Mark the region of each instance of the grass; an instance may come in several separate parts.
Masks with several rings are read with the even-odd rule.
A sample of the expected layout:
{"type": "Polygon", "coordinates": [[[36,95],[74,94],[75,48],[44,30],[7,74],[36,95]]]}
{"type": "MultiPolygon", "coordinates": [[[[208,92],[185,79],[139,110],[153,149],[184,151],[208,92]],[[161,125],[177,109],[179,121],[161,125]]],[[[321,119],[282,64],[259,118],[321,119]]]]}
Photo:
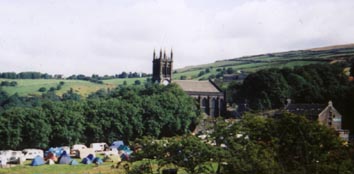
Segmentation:
{"type": "Polygon", "coordinates": [[[92,93],[97,91],[100,89],[108,89],[108,88],[112,89],[116,87],[120,84],[123,84],[125,80],[129,86],[129,84],[134,84],[135,80],[140,80],[143,84],[146,80],[146,78],[128,78],[124,79],[120,79],[104,80],[102,84],[93,83],[88,81],[78,80],[51,79],[0,79],[0,82],[5,81],[16,81],[18,86],[12,87],[2,87],[2,89],[6,91],[10,96],[16,93],[21,96],[30,96],[41,95],[42,93],[38,91],[40,87],[44,87],[48,90],[52,87],[56,88],[60,83],[60,82],[64,82],[64,85],[62,85],[60,90],[55,90],[55,93],[60,96],[71,89],[75,92],[85,97],[92,93]]]}
{"type": "MultiPolygon", "coordinates": [[[[47,164],[39,166],[30,166],[30,162],[29,160],[23,165],[19,165],[14,167],[8,168],[0,168],[0,174],[21,174],[25,173],[38,174],[69,174],[67,173],[74,174],[78,174],[82,173],[89,174],[123,174],[126,172],[122,166],[128,162],[123,162],[119,168],[116,168],[116,163],[110,162],[105,162],[101,165],[97,166],[94,164],[84,165],[86,164],[78,163],[80,164],[75,166],[60,164],[49,165],[47,164]]],[[[156,172],[158,167],[156,162],[152,161],[152,168],[155,174],[156,172]]],[[[146,159],[142,161],[138,161],[133,163],[133,167],[141,164],[147,162],[146,159]]],[[[185,170],[179,167],[178,172],[180,174],[188,174],[185,170]]],[[[210,163],[214,171],[216,170],[216,163],[210,163]]],[[[79,162],[81,159],[75,159],[79,162]]]]}
{"type": "Polygon", "coordinates": [[[133,78],[117,79],[103,80],[104,84],[109,85],[115,86],[122,85],[124,82],[125,80],[127,84],[130,85],[135,84],[133,83],[137,80],[140,80],[142,84],[145,82],[146,82],[146,77],[141,77],[143,78],[133,78]]]}
{"type": "Polygon", "coordinates": [[[346,59],[354,57],[354,47],[352,48],[339,48],[330,50],[312,51],[306,50],[292,51],[276,53],[262,54],[253,56],[249,56],[217,61],[212,63],[201,65],[185,67],[177,70],[178,73],[174,74],[174,79],[179,79],[183,75],[190,79],[206,79],[212,74],[217,75],[215,69],[220,68],[232,68],[236,70],[241,70],[249,73],[257,71],[262,69],[275,68],[282,68],[286,67],[291,68],[295,66],[301,66],[311,64],[317,64],[328,63],[329,61],[346,59]],[[199,72],[206,69],[212,67],[211,72],[202,76],[203,77],[198,77],[199,72]]]}
{"type": "Polygon", "coordinates": [[[56,173],[61,174],[72,173],[70,174],[77,173],[93,174],[104,173],[111,174],[124,173],[124,169],[121,169],[111,168],[112,165],[114,165],[113,162],[106,162],[101,165],[97,166],[94,164],[85,165],[80,163],[80,164],[75,166],[60,164],[49,165],[47,164],[39,166],[30,166],[29,164],[14,166],[16,167],[6,168],[2,168],[0,169],[0,173],[5,174],[18,174],[28,173],[37,174],[54,174],[56,173]]]}

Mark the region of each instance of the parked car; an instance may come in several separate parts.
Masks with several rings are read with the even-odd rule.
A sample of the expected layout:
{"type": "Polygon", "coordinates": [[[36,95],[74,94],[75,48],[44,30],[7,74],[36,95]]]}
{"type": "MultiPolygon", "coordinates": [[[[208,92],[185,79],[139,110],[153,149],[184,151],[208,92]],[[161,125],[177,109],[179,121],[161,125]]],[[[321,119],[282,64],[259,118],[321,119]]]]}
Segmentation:
{"type": "Polygon", "coordinates": [[[99,152],[107,150],[105,149],[109,147],[108,146],[106,143],[91,143],[90,146],[90,148],[93,148],[95,152],[99,152]]]}
{"type": "Polygon", "coordinates": [[[43,150],[39,149],[25,149],[21,152],[24,154],[26,160],[29,159],[33,159],[37,156],[39,156],[43,158],[44,156],[43,150]]]}

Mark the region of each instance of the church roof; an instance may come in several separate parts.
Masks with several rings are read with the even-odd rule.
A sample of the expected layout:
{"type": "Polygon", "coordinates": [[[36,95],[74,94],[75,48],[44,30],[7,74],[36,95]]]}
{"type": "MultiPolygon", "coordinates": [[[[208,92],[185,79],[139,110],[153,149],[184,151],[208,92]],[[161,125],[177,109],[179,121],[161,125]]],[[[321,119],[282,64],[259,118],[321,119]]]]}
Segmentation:
{"type": "Polygon", "coordinates": [[[186,92],[203,92],[215,93],[223,92],[217,88],[211,81],[207,80],[208,81],[189,80],[174,80],[173,82],[177,84],[186,92]]]}

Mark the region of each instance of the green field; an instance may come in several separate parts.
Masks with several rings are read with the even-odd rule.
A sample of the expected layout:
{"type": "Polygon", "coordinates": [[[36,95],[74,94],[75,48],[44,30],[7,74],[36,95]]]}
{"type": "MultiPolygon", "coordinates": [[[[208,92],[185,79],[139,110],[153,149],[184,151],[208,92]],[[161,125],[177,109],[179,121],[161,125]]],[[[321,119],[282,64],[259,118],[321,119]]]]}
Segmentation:
{"type": "MultiPolygon", "coordinates": [[[[10,168],[0,168],[0,174],[22,174],[26,173],[31,174],[83,174],[122,174],[127,173],[122,166],[129,162],[122,162],[121,166],[117,169],[117,164],[112,162],[105,162],[101,165],[97,166],[94,164],[84,165],[86,164],[79,163],[79,165],[74,166],[62,164],[58,164],[50,165],[47,164],[39,166],[30,166],[30,162],[28,159],[24,165],[20,165],[14,166],[10,168]]],[[[136,166],[140,165],[144,161],[139,161],[132,163],[128,163],[131,169],[136,166]]],[[[152,162],[152,166],[154,173],[157,173],[157,166],[156,162],[152,162]]],[[[187,172],[181,168],[177,170],[179,174],[187,174],[187,172]]],[[[212,167],[215,172],[216,169],[216,164],[212,163],[212,167]]],[[[77,159],[78,163],[81,160],[77,159]]]]}
{"type": "Polygon", "coordinates": [[[254,72],[262,69],[275,68],[282,68],[286,67],[291,68],[295,66],[301,66],[311,64],[325,63],[329,63],[339,61],[347,61],[352,58],[354,58],[354,45],[346,45],[342,47],[334,47],[335,49],[328,48],[326,49],[320,49],[315,51],[311,50],[287,51],[289,52],[271,53],[252,56],[248,56],[224,60],[217,61],[213,63],[206,64],[194,66],[189,66],[181,69],[177,69],[177,73],[174,74],[174,79],[180,79],[181,76],[187,76],[187,79],[206,79],[212,74],[217,74],[216,69],[223,69],[232,68],[237,71],[238,70],[248,73],[254,72]],[[204,75],[200,77],[198,77],[199,72],[208,68],[210,69],[210,73],[204,75]]]}
{"type": "Polygon", "coordinates": [[[42,93],[38,91],[41,87],[45,87],[48,91],[52,87],[56,88],[60,83],[60,82],[64,82],[60,90],[55,90],[55,93],[60,96],[64,93],[71,89],[75,92],[83,96],[86,96],[100,89],[112,89],[123,83],[126,81],[128,85],[134,84],[135,80],[140,80],[143,84],[146,80],[146,78],[128,78],[124,79],[120,79],[104,80],[102,84],[93,83],[88,81],[80,80],[76,80],[54,79],[0,79],[0,81],[16,81],[18,86],[12,87],[2,87],[7,93],[11,95],[16,93],[21,96],[31,95],[29,96],[37,95],[41,95],[42,93]]]}

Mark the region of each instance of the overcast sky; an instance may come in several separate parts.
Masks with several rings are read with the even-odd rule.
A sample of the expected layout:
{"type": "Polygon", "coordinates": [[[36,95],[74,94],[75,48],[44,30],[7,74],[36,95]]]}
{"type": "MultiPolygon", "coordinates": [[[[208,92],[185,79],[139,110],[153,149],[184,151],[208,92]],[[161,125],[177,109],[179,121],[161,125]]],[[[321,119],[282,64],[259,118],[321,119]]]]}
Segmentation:
{"type": "Polygon", "coordinates": [[[53,74],[87,74],[113,75],[125,71],[134,71],[151,73],[153,50],[165,49],[169,52],[172,47],[174,52],[175,68],[214,62],[218,60],[262,53],[301,49],[354,42],[354,0],[348,0],[209,0],[72,0],[0,0],[0,72],[38,71],[53,74]]]}

